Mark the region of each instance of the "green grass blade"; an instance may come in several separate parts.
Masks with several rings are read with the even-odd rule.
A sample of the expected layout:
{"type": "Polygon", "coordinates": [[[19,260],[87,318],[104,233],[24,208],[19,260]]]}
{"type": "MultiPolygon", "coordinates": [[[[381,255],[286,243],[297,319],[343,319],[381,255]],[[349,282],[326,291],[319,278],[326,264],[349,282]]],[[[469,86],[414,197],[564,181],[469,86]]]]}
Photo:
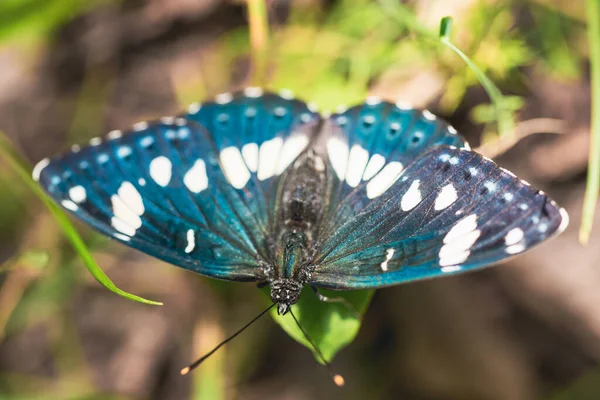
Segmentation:
{"type": "Polygon", "coordinates": [[[423,37],[446,46],[456,53],[466,64],[472,71],[490,98],[494,107],[498,126],[498,131],[500,135],[510,135],[514,133],[515,124],[512,111],[505,106],[504,97],[500,90],[486,74],[464,53],[452,43],[450,39],[453,21],[451,17],[446,17],[441,20],[439,34],[438,34],[421,23],[412,11],[397,0],[379,0],[379,3],[386,12],[386,13],[411,30],[423,37]]]}
{"type": "Polygon", "coordinates": [[[452,17],[445,17],[441,19],[440,28],[440,33],[439,38],[440,42],[453,51],[460,57],[473,72],[487,93],[491,100],[495,110],[499,133],[502,135],[509,134],[513,134],[515,126],[512,114],[504,105],[504,97],[499,89],[485,73],[464,53],[450,41],[451,30],[452,26],[452,17]]]}
{"type": "Polygon", "coordinates": [[[590,62],[592,97],[592,106],[591,137],[589,153],[589,161],[586,190],[584,198],[583,210],[580,230],[579,233],[579,239],[582,244],[587,244],[589,240],[592,228],[594,216],[600,188],[600,0],[587,0],[588,14],[588,37],[590,49],[590,62]]]}
{"type": "Polygon", "coordinates": [[[268,16],[267,8],[264,0],[247,0],[248,10],[248,18],[250,35],[252,59],[252,85],[264,86],[266,82],[268,63],[267,50],[268,52],[268,37],[269,33],[268,16]]]}
{"type": "Polygon", "coordinates": [[[3,132],[0,132],[0,154],[6,162],[25,183],[42,201],[46,205],[64,233],[69,241],[84,263],[86,267],[95,279],[106,288],[121,296],[137,302],[154,305],[162,305],[162,303],[146,299],[126,292],[118,288],[108,277],[96,263],[83,240],[74,227],[65,213],[52,201],[35,181],[31,177],[31,169],[14,148],[3,132]]]}

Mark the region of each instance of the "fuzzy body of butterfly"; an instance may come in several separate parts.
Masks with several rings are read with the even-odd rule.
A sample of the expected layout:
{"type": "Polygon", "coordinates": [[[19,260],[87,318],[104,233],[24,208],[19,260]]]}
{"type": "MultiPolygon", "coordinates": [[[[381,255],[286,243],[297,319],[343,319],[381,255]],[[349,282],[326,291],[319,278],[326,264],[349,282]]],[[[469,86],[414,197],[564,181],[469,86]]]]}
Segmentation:
{"type": "Polygon", "coordinates": [[[88,147],[76,147],[58,157],[40,161],[32,174],[55,201],[95,229],[127,245],[175,265],[210,277],[233,281],[253,281],[270,285],[271,299],[282,315],[289,311],[304,286],[342,290],[376,288],[477,269],[518,254],[564,230],[568,223],[567,213],[543,193],[474,151],[455,129],[429,112],[371,97],[361,104],[326,117],[285,90],[277,94],[263,92],[260,88],[248,88],[242,92],[219,94],[213,101],[192,105],[185,115],[135,124],[130,132],[112,131],[105,139],[93,138],[88,147]]]}

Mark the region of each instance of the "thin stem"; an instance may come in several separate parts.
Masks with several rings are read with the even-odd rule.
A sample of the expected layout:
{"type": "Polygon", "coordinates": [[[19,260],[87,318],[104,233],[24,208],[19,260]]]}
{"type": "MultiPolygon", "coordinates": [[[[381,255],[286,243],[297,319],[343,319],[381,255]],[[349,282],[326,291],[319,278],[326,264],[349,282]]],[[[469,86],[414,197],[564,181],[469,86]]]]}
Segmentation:
{"type": "Polygon", "coordinates": [[[250,37],[252,56],[252,84],[263,87],[266,82],[267,68],[267,54],[269,29],[267,8],[264,0],[247,0],[250,37]]]}
{"type": "Polygon", "coordinates": [[[579,234],[579,239],[582,244],[587,244],[591,234],[592,226],[600,188],[600,0],[587,0],[588,16],[588,37],[590,49],[590,62],[592,97],[592,106],[591,137],[589,153],[589,161],[586,190],[584,200],[582,218],[579,234]]]}
{"type": "Polygon", "coordinates": [[[442,44],[454,51],[466,64],[473,72],[489,96],[494,107],[500,135],[508,135],[514,133],[514,122],[510,111],[504,105],[504,97],[499,89],[492,81],[468,56],[452,43],[450,39],[452,27],[452,19],[449,17],[442,18],[439,33],[435,32],[419,22],[415,15],[406,7],[397,0],[379,0],[379,2],[388,14],[403,24],[411,30],[426,38],[431,39],[433,43],[442,44]]]}

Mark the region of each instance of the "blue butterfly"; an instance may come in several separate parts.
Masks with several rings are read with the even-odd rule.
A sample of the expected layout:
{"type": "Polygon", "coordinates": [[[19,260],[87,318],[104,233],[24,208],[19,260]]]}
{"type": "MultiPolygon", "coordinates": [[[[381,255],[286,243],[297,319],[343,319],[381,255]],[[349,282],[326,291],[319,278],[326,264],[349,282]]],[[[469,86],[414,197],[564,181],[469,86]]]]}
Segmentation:
{"type": "Polygon", "coordinates": [[[242,92],[221,94],[210,102],[192,105],[185,115],[135,124],[131,132],[112,131],[105,139],[94,138],[87,147],[74,146],[69,152],[52,159],[43,159],[34,169],[33,176],[56,202],[95,229],[127,245],[175,265],[210,277],[233,281],[251,281],[270,285],[270,297],[282,315],[297,301],[303,286],[342,290],[376,288],[482,268],[522,252],[566,229],[569,215],[544,194],[486,158],[474,152],[454,128],[428,112],[370,97],[366,102],[326,118],[287,91],[264,93],[260,88],[248,88],[242,92]]]}

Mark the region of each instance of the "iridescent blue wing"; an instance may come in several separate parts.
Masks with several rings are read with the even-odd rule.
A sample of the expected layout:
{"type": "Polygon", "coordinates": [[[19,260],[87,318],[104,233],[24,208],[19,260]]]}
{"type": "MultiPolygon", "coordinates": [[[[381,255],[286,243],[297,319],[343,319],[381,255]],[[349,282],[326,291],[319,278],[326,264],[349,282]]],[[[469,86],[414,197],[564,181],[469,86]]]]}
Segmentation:
{"type": "Polygon", "coordinates": [[[331,196],[341,195],[322,222],[319,235],[323,241],[314,260],[315,269],[311,277],[311,285],[335,289],[374,288],[484,267],[526,250],[564,229],[568,222],[567,214],[543,193],[534,189],[491,161],[472,151],[452,128],[429,113],[400,108],[388,103],[363,105],[331,118],[320,145],[328,150],[329,166],[340,183],[331,196]],[[382,155],[377,167],[369,170],[375,154],[382,155]],[[398,130],[396,123],[400,118],[406,118],[398,130]]]}
{"type": "Polygon", "coordinates": [[[40,162],[34,171],[34,176],[53,199],[76,216],[101,232],[139,250],[181,267],[212,277],[230,280],[249,281],[264,280],[260,261],[267,257],[265,246],[270,223],[278,208],[273,196],[279,176],[311,140],[319,119],[304,103],[272,94],[263,94],[257,89],[250,88],[244,93],[219,95],[215,102],[191,107],[189,114],[178,118],[168,117],[157,122],[136,124],[130,133],[112,132],[105,140],[93,139],[89,147],[73,150],[56,158],[40,162]]]}

